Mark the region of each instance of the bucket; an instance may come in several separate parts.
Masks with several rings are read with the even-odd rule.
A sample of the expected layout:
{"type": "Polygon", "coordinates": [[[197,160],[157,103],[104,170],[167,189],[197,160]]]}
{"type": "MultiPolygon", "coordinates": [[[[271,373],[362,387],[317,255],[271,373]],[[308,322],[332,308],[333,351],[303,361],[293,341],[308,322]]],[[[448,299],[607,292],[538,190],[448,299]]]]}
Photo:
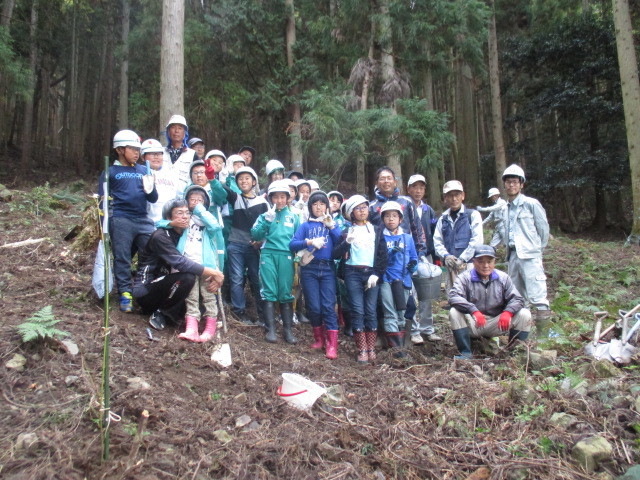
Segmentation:
{"type": "Polygon", "coordinates": [[[429,278],[425,277],[418,277],[416,276],[412,277],[413,284],[417,293],[419,301],[433,300],[438,298],[440,296],[441,284],[441,275],[429,278]]]}
{"type": "Polygon", "coordinates": [[[326,393],[326,389],[306,378],[300,375],[293,373],[282,373],[282,385],[278,387],[277,394],[284,400],[295,408],[302,410],[309,410],[320,396],[326,393]]]}

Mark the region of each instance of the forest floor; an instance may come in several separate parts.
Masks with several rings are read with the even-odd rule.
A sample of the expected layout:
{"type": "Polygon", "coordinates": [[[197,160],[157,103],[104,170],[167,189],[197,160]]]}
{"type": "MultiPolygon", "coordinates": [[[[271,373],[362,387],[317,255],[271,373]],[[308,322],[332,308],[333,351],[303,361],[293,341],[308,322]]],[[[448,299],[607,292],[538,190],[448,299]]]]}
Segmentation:
{"type": "Polygon", "coordinates": [[[194,344],[178,340],[176,328],[154,333],[155,341],[147,339],[147,316],[120,313],[113,297],[110,319],[111,408],[121,419],[110,423],[110,460],[101,462],[101,437],[98,425],[103,343],[103,310],[90,285],[95,249],[76,251],[62,238],[82,221],[81,206],[88,201],[83,185],[65,185],[65,189],[14,190],[10,202],[0,202],[0,245],[45,237],[45,241],[17,248],[0,248],[0,390],[0,477],[8,479],[157,478],[162,479],[255,478],[382,479],[615,479],[640,460],[640,378],[638,357],[622,368],[604,361],[594,362],[582,354],[592,329],[595,311],[606,310],[615,318],[618,308],[628,309],[640,303],[640,249],[617,242],[600,242],[557,236],[551,242],[545,257],[553,308],[559,316],[554,329],[560,336],[537,343],[532,341],[509,352],[488,342],[474,346],[477,354],[473,361],[453,362],[455,350],[447,323],[444,296],[435,307],[437,327],[445,341],[410,348],[407,359],[396,359],[387,351],[381,351],[376,365],[356,365],[353,341],[341,335],[338,360],[328,361],[321,352],[308,349],[312,334],[309,325],[296,325],[297,345],[265,343],[261,329],[243,326],[229,318],[229,330],[223,341],[230,343],[233,364],[225,370],[209,359],[215,344],[194,344]],[[75,355],[56,341],[23,343],[16,327],[48,304],[62,322],[57,325],[80,350],[75,355]],[[322,396],[309,412],[297,411],[276,394],[283,372],[295,372],[327,387],[332,394],[322,396]],[[584,469],[572,455],[576,443],[594,436],[603,437],[612,449],[600,456],[593,473],[584,469]],[[22,368],[11,363],[21,357],[26,361],[22,368]]]}

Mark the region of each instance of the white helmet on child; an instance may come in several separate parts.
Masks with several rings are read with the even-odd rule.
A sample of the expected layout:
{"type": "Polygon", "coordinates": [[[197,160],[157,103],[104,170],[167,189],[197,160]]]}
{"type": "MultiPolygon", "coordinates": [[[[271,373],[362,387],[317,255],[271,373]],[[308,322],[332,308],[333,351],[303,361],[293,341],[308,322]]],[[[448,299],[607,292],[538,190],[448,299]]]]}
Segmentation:
{"type": "Polygon", "coordinates": [[[346,200],[344,204],[345,213],[346,213],[347,220],[351,220],[352,213],[356,206],[366,203],[369,207],[369,202],[364,196],[360,195],[354,195],[346,200]]]}
{"type": "Polygon", "coordinates": [[[159,141],[154,139],[148,139],[141,143],[141,153],[143,156],[148,153],[163,153],[164,149],[159,141]]]}
{"type": "Polygon", "coordinates": [[[214,150],[210,150],[205,156],[205,159],[207,159],[214,156],[218,156],[222,158],[224,160],[226,160],[226,156],[225,155],[222,151],[215,149],[214,150]]]}
{"type": "Polygon", "coordinates": [[[270,159],[267,163],[265,167],[265,171],[267,176],[268,176],[276,170],[282,169],[284,172],[284,166],[280,161],[275,159],[270,159]]]}
{"type": "Polygon", "coordinates": [[[258,186],[259,181],[258,177],[255,171],[251,167],[247,166],[244,166],[239,168],[235,174],[236,179],[237,179],[239,175],[244,173],[249,174],[252,176],[258,186]]]}
{"type": "Polygon", "coordinates": [[[287,197],[290,197],[290,192],[288,184],[282,180],[276,180],[269,185],[268,190],[268,197],[275,193],[283,193],[287,194],[287,197]]]}
{"type": "Polygon", "coordinates": [[[488,197],[486,198],[490,198],[495,195],[500,195],[500,191],[496,188],[494,187],[490,189],[488,193],[488,197]]]}
{"type": "Polygon", "coordinates": [[[519,177],[523,183],[526,181],[525,176],[523,169],[519,166],[515,164],[512,164],[505,169],[503,174],[502,176],[502,180],[504,181],[506,177],[511,176],[519,177]]]}
{"type": "Polygon", "coordinates": [[[113,140],[113,148],[124,147],[128,146],[140,148],[141,147],[140,138],[137,133],[131,130],[121,130],[114,135],[113,140]]]}
{"type": "Polygon", "coordinates": [[[388,201],[383,204],[383,205],[380,210],[380,216],[383,217],[385,212],[391,211],[395,211],[399,212],[401,218],[403,218],[403,211],[402,207],[398,202],[392,201],[388,201]]]}

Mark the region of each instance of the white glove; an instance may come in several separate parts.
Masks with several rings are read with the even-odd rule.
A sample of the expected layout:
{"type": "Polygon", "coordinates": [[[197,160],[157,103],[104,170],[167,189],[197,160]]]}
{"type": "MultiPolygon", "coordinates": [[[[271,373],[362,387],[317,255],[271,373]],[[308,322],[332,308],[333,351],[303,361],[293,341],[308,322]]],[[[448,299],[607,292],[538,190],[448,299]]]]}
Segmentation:
{"type": "Polygon", "coordinates": [[[355,242],[356,238],[356,236],[354,231],[351,227],[348,232],[347,236],[345,240],[348,244],[351,244],[355,242]]]}
{"type": "Polygon", "coordinates": [[[276,208],[274,203],[264,214],[264,219],[269,222],[272,222],[276,217],[276,208]]]}
{"type": "Polygon", "coordinates": [[[367,281],[367,284],[366,289],[374,288],[377,284],[379,277],[375,275],[370,275],[370,276],[367,281]]]}
{"type": "Polygon", "coordinates": [[[315,237],[317,238],[310,239],[311,245],[312,246],[317,250],[321,249],[325,244],[325,237],[315,237]]]}
{"type": "Polygon", "coordinates": [[[155,178],[153,174],[148,174],[150,175],[143,175],[142,177],[143,191],[147,194],[149,194],[153,192],[155,184],[155,178]]]}
{"type": "Polygon", "coordinates": [[[333,229],[335,225],[335,222],[331,215],[332,214],[327,214],[323,217],[322,221],[325,227],[329,229],[333,229]]]}
{"type": "Polygon", "coordinates": [[[445,266],[450,269],[455,270],[453,269],[457,269],[458,263],[458,258],[453,255],[447,255],[445,259],[445,266]]]}

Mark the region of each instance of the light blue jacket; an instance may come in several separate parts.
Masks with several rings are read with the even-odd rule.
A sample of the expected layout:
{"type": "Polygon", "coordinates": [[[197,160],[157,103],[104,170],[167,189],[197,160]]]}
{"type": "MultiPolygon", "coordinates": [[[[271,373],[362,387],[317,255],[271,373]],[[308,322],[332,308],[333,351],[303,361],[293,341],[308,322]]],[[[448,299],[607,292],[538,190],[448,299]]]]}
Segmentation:
{"type": "Polygon", "coordinates": [[[504,213],[504,232],[503,241],[506,247],[514,246],[518,257],[522,259],[528,259],[541,257],[544,249],[547,245],[549,237],[549,225],[547,220],[546,213],[539,201],[520,193],[514,200],[509,202],[506,210],[504,213]]]}

